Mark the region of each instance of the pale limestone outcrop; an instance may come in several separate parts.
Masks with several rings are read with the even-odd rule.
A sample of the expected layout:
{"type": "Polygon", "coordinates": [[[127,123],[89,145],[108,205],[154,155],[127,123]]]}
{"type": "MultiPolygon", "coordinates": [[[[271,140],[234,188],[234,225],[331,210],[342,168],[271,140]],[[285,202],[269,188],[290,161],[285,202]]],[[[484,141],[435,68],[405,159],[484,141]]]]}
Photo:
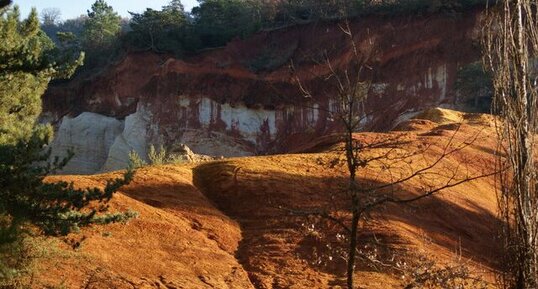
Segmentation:
{"type": "Polygon", "coordinates": [[[89,112],[85,112],[73,118],[67,116],[63,118],[60,126],[51,145],[51,157],[57,156],[61,158],[66,156],[68,150],[72,150],[74,155],[67,165],[61,172],[69,174],[91,174],[99,171],[108,158],[109,151],[117,136],[121,134],[124,126],[122,121],[94,113],[89,112]]]}
{"type": "Polygon", "coordinates": [[[203,126],[207,127],[214,123],[221,123],[225,125],[225,130],[230,131],[236,130],[241,133],[242,139],[255,143],[260,132],[260,128],[266,125],[268,133],[273,136],[276,132],[276,111],[272,110],[248,108],[242,104],[232,106],[228,103],[222,104],[205,97],[194,101],[195,105],[191,104],[192,100],[188,97],[182,95],[178,96],[180,105],[178,112],[179,118],[188,118],[193,114],[190,110],[194,107],[197,111],[199,123],[203,126]]]}
{"type": "Polygon", "coordinates": [[[216,158],[213,156],[198,154],[194,153],[188,146],[182,143],[176,143],[171,146],[167,151],[167,155],[166,157],[169,162],[176,164],[187,163],[191,163],[215,160],[216,158]]]}
{"type": "Polygon", "coordinates": [[[124,130],[117,136],[108,153],[108,158],[100,170],[105,172],[127,168],[129,161],[129,153],[134,150],[142,159],[147,161],[148,135],[148,126],[150,122],[150,115],[144,110],[139,108],[137,112],[126,117],[125,122],[124,130]]]}
{"type": "Polygon", "coordinates": [[[243,144],[235,138],[219,132],[212,132],[207,129],[201,129],[184,131],[183,135],[177,140],[186,145],[196,154],[215,156],[232,157],[253,156],[254,154],[249,147],[243,144]]]}

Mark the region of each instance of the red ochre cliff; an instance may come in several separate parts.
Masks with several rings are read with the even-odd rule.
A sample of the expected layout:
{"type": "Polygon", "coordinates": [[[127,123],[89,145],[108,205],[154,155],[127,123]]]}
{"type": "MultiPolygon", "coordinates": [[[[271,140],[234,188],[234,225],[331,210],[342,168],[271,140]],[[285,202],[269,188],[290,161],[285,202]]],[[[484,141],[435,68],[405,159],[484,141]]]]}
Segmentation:
{"type": "MultiPolygon", "coordinates": [[[[324,63],[324,55],[328,55],[335,67],[346,67],[352,59],[351,43],[336,23],[314,23],[258,33],[248,39],[231,41],[226,47],[203,52],[199,55],[181,60],[167,56],[147,53],[131,53],[99,74],[90,78],[78,79],[51,87],[44,97],[44,117],[59,124],[52,150],[58,154],[68,147],[74,148],[77,154],[67,171],[78,173],[93,173],[97,171],[118,169],[125,166],[128,152],[134,150],[144,157],[149,144],[164,144],[185,143],[196,153],[220,156],[240,156],[291,152],[318,137],[334,132],[338,125],[331,117],[330,112],[335,109],[333,81],[324,79],[331,73],[324,63]],[[294,80],[294,75],[298,76],[312,95],[311,99],[303,97],[294,80]],[[290,62],[294,63],[295,75],[290,70],[290,62]]],[[[350,23],[356,44],[361,50],[368,43],[375,43],[375,54],[370,76],[373,80],[373,88],[366,105],[366,111],[371,115],[363,124],[363,130],[389,130],[406,115],[434,106],[454,107],[457,103],[454,85],[459,67],[479,59],[479,11],[470,11],[462,14],[388,18],[372,17],[354,20],[350,23]]]]}

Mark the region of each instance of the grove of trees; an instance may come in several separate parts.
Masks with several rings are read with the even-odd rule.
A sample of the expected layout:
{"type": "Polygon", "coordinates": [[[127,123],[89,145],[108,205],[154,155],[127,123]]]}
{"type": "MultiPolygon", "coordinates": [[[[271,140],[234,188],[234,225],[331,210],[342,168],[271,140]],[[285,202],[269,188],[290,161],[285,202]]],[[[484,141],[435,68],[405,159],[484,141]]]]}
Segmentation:
{"type": "Polygon", "coordinates": [[[131,13],[131,19],[129,23],[131,30],[126,36],[126,42],[135,49],[148,50],[158,53],[166,52],[173,53],[179,57],[184,51],[193,49],[194,45],[189,37],[190,29],[188,22],[187,15],[180,1],[172,0],[169,5],[162,7],[161,11],[148,8],[142,13],[131,13]]]}
{"type": "Polygon", "coordinates": [[[375,14],[384,17],[399,15],[420,15],[439,12],[455,13],[469,9],[477,5],[484,5],[488,0],[408,0],[392,1],[356,0],[332,0],[328,1],[306,0],[289,0],[279,1],[257,0],[199,0],[199,5],[188,14],[179,0],[173,0],[159,10],[149,8],[140,13],[131,12],[130,20],[120,18],[104,0],[99,0],[93,4],[87,15],[61,22],[55,21],[59,14],[53,9],[47,9],[43,17],[43,28],[53,40],[57,41],[56,32],[70,32],[77,36],[82,50],[87,52],[87,66],[100,65],[107,61],[97,61],[100,57],[121,55],[120,51],[141,51],[150,50],[157,53],[169,53],[178,57],[195,53],[203,49],[223,46],[231,40],[237,38],[244,38],[263,29],[273,29],[312,22],[343,19],[375,14]],[[107,51],[108,53],[91,53],[94,51],[107,51]]]}

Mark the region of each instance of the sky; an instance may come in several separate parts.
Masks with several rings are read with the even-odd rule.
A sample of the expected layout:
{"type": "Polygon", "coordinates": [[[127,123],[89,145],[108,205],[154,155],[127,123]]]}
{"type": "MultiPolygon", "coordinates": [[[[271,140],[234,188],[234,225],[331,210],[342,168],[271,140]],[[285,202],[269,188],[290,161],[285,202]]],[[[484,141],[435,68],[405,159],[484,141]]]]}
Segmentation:
{"type": "MultiPolygon", "coordinates": [[[[64,20],[74,18],[86,13],[86,12],[96,0],[13,0],[14,4],[18,5],[21,11],[21,16],[27,16],[33,6],[38,9],[36,10],[40,12],[45,8],[58,8],[61,12],[61,19],[64,20]]],[[[149,1],[139,0],[107,0],[106,2],[114,8],[114,10],[124,17],[130,16],[129,15],[128,11],[135,12],[141,12],[148,8],[159,9],[170,1],[168,0],[153,0],[149,1]]],[[[181,0],[184,6],[186,11],[190,11],[192,7],[197,5],[197,0],[181,0]]]]}

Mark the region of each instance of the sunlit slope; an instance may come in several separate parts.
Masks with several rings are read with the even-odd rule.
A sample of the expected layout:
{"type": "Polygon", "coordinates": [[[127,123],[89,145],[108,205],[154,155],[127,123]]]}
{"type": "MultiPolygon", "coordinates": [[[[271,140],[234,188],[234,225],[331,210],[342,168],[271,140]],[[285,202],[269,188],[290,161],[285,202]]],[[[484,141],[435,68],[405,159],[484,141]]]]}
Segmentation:
{"type": "MultiPolygon", "coordinates": [[[[344,286],[345,256],[345,242],[341,243],[333,236],[343,232],[336,224],[299,216],[304,212],[345,207],[337,198],[345,196],[337,193],[346,183],[346,169],[342,154],[342,145],[336,142],[334,137],[328,137],[313,145],[308,151],[319,151],[316,147],[322,148],[322,153],[302,154],[237,159],[205,164],[195,168],[195,182],[222,211],[239,222],[243,232],[243,238],[237,256],[257,288],[329,288],[333,286],[344,286]]],[[[444,190],[426,199],[407,205],[387,205],[374,210],[361,227],[360,250],[369,260],[359,257],[357,279],[364,288],[401,288],[409,278],[409,273],[426,260],[435,261],[439,265],[464,263],[489,281],[494,266],[496,247],[496,200],[493,177],[487,177],[444,190]]],[[[355,136],[365,142],[380,142],[397,136],[408,151],[427,146],[423,153],[412,157],[408,167],[394,168],[391,174],[380,172],[380,167],[362,170],[359,179],[364,183],[375,178],[378,183],[389,183],[391,175],[404,175],[427,166],[450,147],[462,149],[447,156],[425,176],[393,187],[399,197],[413,196],[431,188],[441,187],[449,182],[449,170],[458,168],[460,177],[487,174],[494,166],[493,152],[496,146],[492,118],[478,115],[468,115],[442,110],[426,112],[423,116],[436,116],[430,120],[411,120],[400,126],[401,131],[385,134],[364,133],[355,136]],[[467,122],[460,126],[453,123],[457,115],[457,121],[467,122]]],[[[346,221],[346,214],[342,212],[339,216],[346,221]]]]}
{"type": "MultiPolygon", "coordinates": [[[[47,261],[48,268],[42,278],[50,284],[56,284],[64,280],[68,288],[139,288],[252,288],[246,274],[234,257],[241,235],[238,224],[217,210],[191,183],[192,176],[190,167],[164,167],[139,169],[134,181],[111,201],[111,210],[125,210],[130,209],[138,212],[141,216],[125,225],[118,224],[84,229],[80,234],[68,236],[61,246],[68,255],[68,259],[58,256],[52,260],[53,264],[47,261]],[[82,239],[81,246],[75,250],[69,248],[73,243],[82,239]]],[[[49,179],[56,180],[74,181],[77,186],[101,186],[105,180],[118,175],[113,173],[104,175],[88,176],[57,176],[49,179]]]]}
{"type": "MultiPolygon", "coordinates": [[[[111,207],[117,210],[131,209],[140,212],[139,218],[128,223],[85,229],[79,234],[70,236],[61,245],[63,254],[58,254],[42,264],[52,266],[38,280],[49,284],[63,280],[70,289],[93,283],[88,288],[333,288],[344,287],[345,243],[341,229],[333,223],[304,216],[300,212],[338,209],[336,216],[346,221],[347,215],[343,209],[347,200],[340,192],[345,185],[347,173],[342,153],[342,145],[336,137],[326,137],[302,149],[311,153],[231,159],[188,166],[165,166],[140,169],[133,183],[113,199],[111,207]],[[83,238],[80,248],[72,250],[72,243],[83,238]]],[[[487,280],[491,280],[491,270],[495,270],[496,250],[496,200],[493,177],[485,177],[444,190],[430,197],[411,204],[382,206],[373,210],[361,225],[357,281],[361,288],[400,288],[410,280],[410,272],[428,259],[440,265],[462,263],[487,280]]],[[[426,176],[393,186],[395,197],[409,197],[417,195],[429,188],[446,184],[451,176],[462,177],[489,173],[494,166],[495,132],[492,117],[435,109],[400,124],[395,131],[387,134],[367,133],[357,134],[356,138],[366,143],[393,139],[398,140],[397,144],[379,150],[420,151],[406,165],[394,166],[389,175],[387,169],[377,164],[360,171],[359,182],[386,184],[395,176],[402,176],[425,167],[452,148],[460,148],[448,155],[426,176]],[[456,174],[447,173],[456,168],[456,174]]],[[[79,186],[97,186],[116,174],[92,176],[58,176],[49,179],[73,181],[79,186]]]]}

